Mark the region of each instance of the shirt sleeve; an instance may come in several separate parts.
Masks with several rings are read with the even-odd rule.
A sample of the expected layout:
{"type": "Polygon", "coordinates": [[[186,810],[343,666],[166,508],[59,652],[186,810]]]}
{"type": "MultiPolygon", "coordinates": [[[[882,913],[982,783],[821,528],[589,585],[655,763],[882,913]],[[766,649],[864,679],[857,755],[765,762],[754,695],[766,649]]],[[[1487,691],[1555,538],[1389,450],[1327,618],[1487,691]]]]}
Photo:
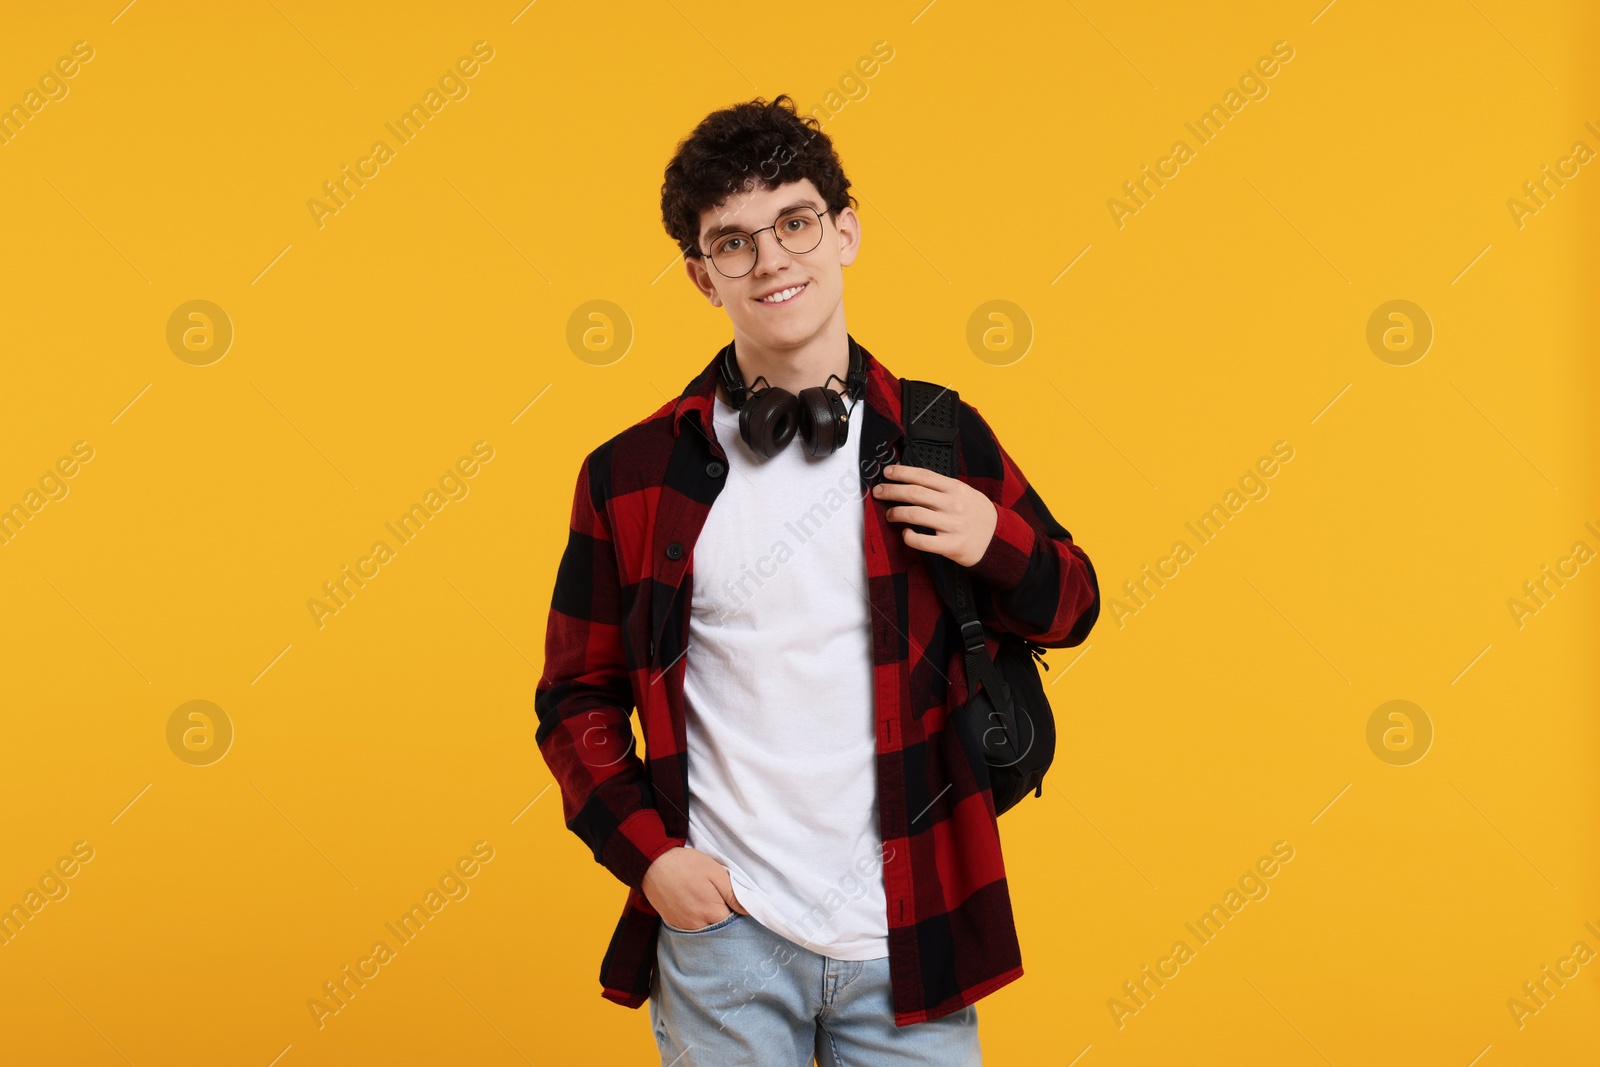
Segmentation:
{"type": "Polygon", "coordinates": [[[546,632],[545,665],[535,694],[536,744],[561,790],[565,825],[590,847],[595,859],[631,888],[640,889],[646,870],[659,855],[686,842],[668,833],[656,808],[647,771],[637,752],[630,714],[634,701],[623,640],[621,579],[612,534],[603,501],[597,502],[591,472],[610,457],[604,448],[589,456],[580,470],[575,491],[567,545],[559,565],[546,632]]]}
{"type": "Polygon", "coordinates": [[[1100,601],[1097,578],[1090,559],[1055,518],[978,410],[962,401],[963,415],[959,429],[966,457],[967,481],[985,492],[996,506],[998,524],[983,556],[970,568],[979,617],[990,629],[1015,634],[1045,647],[1071,647],[1084,641],[1099,615],[1100,601]]]}

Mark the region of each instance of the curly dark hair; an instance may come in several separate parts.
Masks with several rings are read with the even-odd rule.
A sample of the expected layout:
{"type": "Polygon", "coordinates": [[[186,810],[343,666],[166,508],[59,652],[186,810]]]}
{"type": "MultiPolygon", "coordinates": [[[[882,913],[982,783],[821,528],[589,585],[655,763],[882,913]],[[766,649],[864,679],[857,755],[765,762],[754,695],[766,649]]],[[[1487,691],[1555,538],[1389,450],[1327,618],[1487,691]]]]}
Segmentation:
{"type": "Polygon", "coordinates": [[[708,114],[680,145],[666,169],[661,192],[662,220],[669,236],[678,243],[685,256],[701,257],[698,241],[701,213],[716,206],[735,193],[759,187],[769,189],[800,179],[810,179],[822,196],[831,217],[856,204],[837,152],[815,117],[797,115],[793,99],[783,93],[767,104],[761,97],[708,114]]]}

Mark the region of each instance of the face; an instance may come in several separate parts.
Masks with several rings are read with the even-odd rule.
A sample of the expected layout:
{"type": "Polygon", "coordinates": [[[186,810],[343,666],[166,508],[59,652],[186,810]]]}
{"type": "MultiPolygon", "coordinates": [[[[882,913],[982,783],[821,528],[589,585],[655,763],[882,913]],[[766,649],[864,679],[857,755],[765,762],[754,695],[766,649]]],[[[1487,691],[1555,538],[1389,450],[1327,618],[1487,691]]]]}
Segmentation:
{"type": "Polygon", "coordinates": [[[701,215],[698,248],[709,253],[713,234],[726,226],[754,233],[758,254],[755,267],[741,278],[725,278],[706,256],[684,258],[690,278],[713,306],[726,308],[738,338],[772,351],[799,348],[820,334],[831,321],[842,316],[843,268],[853,262],[859,247],[859,218],[848,206],[835,217],[828,217],[824,200],[809,178],[768,189],[758,188],[739,192],[701,215]],[[822,242],[809,253],[793,254],[779,244],[771,227],[781,212],[800,203],[812,206],[822,215],[822,242]],[[758,298],[792,287],[802,290],[780,303],[764,302],[758,298]]]}

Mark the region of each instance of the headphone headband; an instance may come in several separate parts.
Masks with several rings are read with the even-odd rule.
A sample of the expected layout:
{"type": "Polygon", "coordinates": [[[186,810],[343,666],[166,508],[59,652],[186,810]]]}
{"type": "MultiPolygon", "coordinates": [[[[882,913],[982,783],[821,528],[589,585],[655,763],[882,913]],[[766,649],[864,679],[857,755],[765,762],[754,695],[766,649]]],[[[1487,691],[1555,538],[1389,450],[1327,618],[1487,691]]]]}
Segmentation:
{"type": "MultiPolygon", "coordinates": [[[[736,411],[742,408],[750,392],[750,387],[745,384],[738,368],[735,356],[735,342],[730,341],[722,351],[718,364],[722,381],[729,395],[729,403],[736,411]]],[[[848,336],[849,365],[847,370],[846,393],[854,400],[860,400],[866,389],[867,378],[862,351],[853,338],[848,336]]],[[[758,376],[757,381],[765,381],[764,376],[758,376]]],[[[831,380],[838,375],[830,375],[831,380]]]]}

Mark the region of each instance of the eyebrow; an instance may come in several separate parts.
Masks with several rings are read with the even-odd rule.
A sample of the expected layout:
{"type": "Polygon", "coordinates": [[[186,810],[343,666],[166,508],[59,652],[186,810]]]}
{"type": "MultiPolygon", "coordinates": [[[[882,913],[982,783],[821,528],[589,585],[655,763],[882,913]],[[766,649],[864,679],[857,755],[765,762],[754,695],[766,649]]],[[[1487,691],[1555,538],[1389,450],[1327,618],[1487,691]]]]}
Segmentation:
{"type": "MultiPolygon", "coordinates": [[[[710,231],[703,236],[702,240],[708,242],[724,234],[732,232],[750,232],[741,225],[725,224],[710,231]]],[[[778,211],[777,218],[794,208],[802,206],[809,207],[821,214],[823,209],[818,207],[812,198],[807,197],[792,202],[778,211]]]]}

